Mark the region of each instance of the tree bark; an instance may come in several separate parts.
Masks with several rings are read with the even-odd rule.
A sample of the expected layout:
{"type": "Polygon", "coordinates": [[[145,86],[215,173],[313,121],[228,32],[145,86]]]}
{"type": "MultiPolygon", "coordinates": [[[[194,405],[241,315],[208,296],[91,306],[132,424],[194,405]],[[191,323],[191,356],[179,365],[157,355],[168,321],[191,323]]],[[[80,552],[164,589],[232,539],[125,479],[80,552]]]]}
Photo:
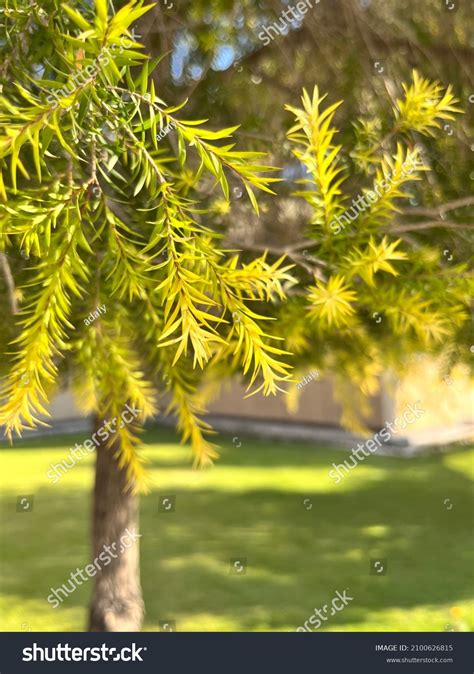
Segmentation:
{"type": "MultiPolygon", "coordinates": [[[[139,503],[138,496],[132,493],[127,482],[125,469],[120,469],[114,455],[118,448],[117,444],[110,448],[104,445],[95,433],[93,437],[97,446],[96,455],[96,470],[93,500],[92,535],[93,564],[97,570],[94,581],[94,587],[90,603],[88,631],[107,632],[139,631],[142,625],[144,610],[140,580],[139,557],[139,532],[138,519],[139,503]]],[[[97,419],[95,425],[96,430],[104,426],[103,420],[97,419]]]]}

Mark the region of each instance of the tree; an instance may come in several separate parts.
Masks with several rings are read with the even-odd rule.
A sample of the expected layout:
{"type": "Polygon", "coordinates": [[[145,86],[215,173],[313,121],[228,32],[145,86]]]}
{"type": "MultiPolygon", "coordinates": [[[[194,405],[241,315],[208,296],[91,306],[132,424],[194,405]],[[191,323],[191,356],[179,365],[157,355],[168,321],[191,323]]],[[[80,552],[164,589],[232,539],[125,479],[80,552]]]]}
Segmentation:
{"type": "MultiPolygon", "coordinates": [[[[12,311],[22,298],[16,324],[16,354],[2,390],[0,420],[9,436],[42,423],[49,394],[61,373],[67,370],[85,410],[96,417],[92,441],[98,446],[93,523],[93,555],[96,559],[107,545],[118,543],[125,530],[137,530],[137,491],[145,486],[145,468],[137,447],[141,426],[156,410],[156,380],[165,380],[184,440],[190,439],[198,466],[208,464],[217,454],[206,436],[209,429],[200,419],[195,390],[198,374],[211,360],[230,370],[242,369],[251,385],[269,395],[289,376],[289,366],[279,359],[283,353],[254,308],[256,303],[283,299],[289,268],[281,260],[269,265],[263,255],[242,266],[236,253],[218,249],[219,235],[204,225],[195,185],[220,186],[225,199],[230,199],[226,170],[244,186],[254,207],[259,210],[254,190],[269,191],[274,178],[260,175],[274,170],[261,163],[261,153],[236,151],[230,138],[235,128],[207,131],[201,121],[178,120],[174,115],[183,106],[169,107],[157,96],[151,74],[157,63],[150,63],[128,29],[149,8],[134,0],[110,17],[105,0],[97,0],[94,10],[52,3],[50,13],[22,2],[7,3],[5,36],[15,57],[12,82],[4,82],[0,116],[4,132],[0,139],[1,247],[12,263],[16,285],[23,290],[9,289],[12,311]],[[44,66],[39,69],[24,42],[30,34],[43,41],[44,66]],[[172,125],[177,138],[176,155],[157,139],[172,125]],[[100,319],[94,320],[94,310],[104,306],[100,319]]],[[[138,547],[135,543],[97,575],[88,626],[90,630],[139,630],[143,611],[138,572],[138,547]]]]}
{"type": "MultiPolygon", "coordinates": [[[[448,4],[433,0],[387,0],[383,3],[348,0],[315,3],[300,21],[293,22],[266,47],[258,36],[265,26],[281,25],[281,16],[287,5],[281,0],[248,0],[244,3],[215,0],[212,4],[213,21],[210,25],[208,0],[185,0],[162,4],[154,9],[152,19],[138,24],[149,51],[157,54],[172,48],[172,58],[163,60],[159,67],[160,88],[171,101],[191,93],[190,110],[200,115],[212,109],[214,123],[231,124],[238,118],[242,128],[236,133],[250,148],[270,151],[275,165],[286,166],[291,163],[291,144],[282,140],[288,120],[283,108],[287,101],[295,105],[303,86],[311,91],[316,81],[321,92],[330,92],[330,101],[345,100],[337,113],[338,141],[345,149],[353,146],[353,120],[370,120],[373,134],[380,140],[390,132],[393,108],[402,82],[409,81],[413,67],[425,77],[451,83],[464,113],[444,122],[435,137],[411,133],[406,136],[423,148],[423,153],[432,170],[426,179],[409,184],[410,198],[400,203],[400,210],[394,213],[392,224],[406,228],[403,237],[436,247],[457,261],[468,261],[472,244],[472,216],[474,212],[472,149],[472,129],[474,114],[473,80],[469,68],[473,53],[469,30],[469,7],[460,3],[448,4]]],[[[257,220],[248,213],[236,218],[247,207],[242,200],[228,215],[218,212],[219,223],[224,222],[227,244],[252,252],[253,246],[286,248],[299,241],[305,251],[304,235],[308,218],[291,195],[294,173],[286,171],[279,189],[280,200],[263,194],[259,204],[267,216],[257,220]]],[[[343,191],[357,195],[361,176],[351,152],[343,152],[348,174],[343,191]]],[[[471,356],[466,346],[467,327],[465,323],[461,348],[466,364],[471,356]]]]}
{"type": "MultiPolygon", "coordinates": [[[[416,232],[421,224],[398,225],[393,219],[412,194],[412,185],[430,170],[421,143],[413,143],[410,137],[434,136],[444,123],[460,112],[450,87],[446,90],[437,82],[429,82],[414,71],[411,83],[403,85],[403,94],[394,104],[392,127],[382,139],[375,133],[372,120],[356,120],[352,147],[344,148],[335,142],[334,116],[342,101],[325,108],[317,87],[311,97],[304,91],[302,109],[286,106],[297,122],[287,134],[296,147],[293,154],[306,167],[306,176],[299,181],[305,187],[295,194],[307,202],[312,212],[305,249],[300,245],[289,246],[287,252],[300,268],[294,294],[281,308],[278,320],[297,369],[293,379],[300,380],[310,364],[334,373],[345,410],[344,422],[351,428],[364,430],[363,417],[371,412],[366,399],[379,388],[379,375],[388,368],[402,372],[411,357],[419,352],[442,353],[447,370],[456,362],[469,360],[470,337],[467,322],[472,283],[466,262],[447,259],[446,253],[428,241],[422,243],[407,232],[416,232]],[[348,168],[348,155],[355,161],[359,186],[353,194],[345,189],[345,183],[352,177],[348,168]]],[[[293,384],[292,398],[297,397],[298,387],[293,384]]]]}
{"type": "MultiPolygon", "coordinates": [[[[466,297],[465,264],[439,271],[440,256],[429,246],[422,247],[392,229],[393,214],[407,195],[405,187],[427,169],[409,134],[427,135],[458,111],[452,92],[415,75],[395,107],[396,122],[389,136],[377,140],[369,122],[360,120],[352,151],[360,210],[353,228],[342,181],[348,176],[332,123],[339,103],[325,108],[317,87],[311,97],[304,91],[302,109],[288,106],[296,121],[288,135],[296,161],[284,169],[303,177],[296,198],[304,201],[312,217],[304,247],[250,257],[223,246],[217,215],[230,209],[234,187],[241,185],[258,215],[257,191],[273,195],[274,169],[263,162],[261,152],[236,150],[232,138],[238,127],[209,131],[204,120],[182,120],[183,105],[169,106],[161,98],[153,76],[160,60],[150,61],[132,32],[133,24],[152,7],[134,0],[109,15],[107,2],[61,4],[50,0],[46,9],[18,0],[6,3],[2,36],[10,57],[5,66],[0,111],[3,134],[0,138],[0,252],[5,281],[0,292],[1,306],[15,317],[2,338],[2,352],[15,348],[1,391],[0,422],[10,437],[43,423],[49,397],[62,376],[70,379],[86,412],[95,416],[91,445],[97,447],[93,524],[93,558],[120,539],[126,529],[138,531],[138,492],[147,487],[146,470],[139,448],[140,430],[157,409],[159,393],[168,392],[183,440],[191,442],[197,465],[205,466],[218,456],[208,437],[212,430],[203,420],[203,383],[240,374],[252,393],[275,394],[290,380],[292,367],[303,368],[315,362],[338,373],[343,389],[349,379],[360,381],[363,394],[374,390],[381,367],[417,350],[452,341],[464,320],[466,297]],[[453,283],[450,296],[442,292],[446,282],[453,283]],[[387,318],[379,325],[373,316],[376,312],[387,318]],[[428,301],[420,288],[423,284],[432,295],[428,301]],[[223,193],[216,207],[216,187],[223,193]]],[[[137,542],[97,573],[88,629],[102,631],[140,629],[143,614],[137,542]]]]}

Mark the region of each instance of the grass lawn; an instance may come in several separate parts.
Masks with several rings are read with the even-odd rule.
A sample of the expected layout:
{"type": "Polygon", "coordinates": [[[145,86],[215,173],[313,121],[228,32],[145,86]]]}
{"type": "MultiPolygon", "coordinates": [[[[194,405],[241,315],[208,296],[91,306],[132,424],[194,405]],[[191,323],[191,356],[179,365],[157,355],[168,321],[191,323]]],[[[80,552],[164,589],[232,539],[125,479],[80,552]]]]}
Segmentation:
{"type": "MultiPolygon", "coordinates": [[[[473,448],[460,448],[449,454],[411,460],[371,456],[337,486],[328,475],[332,462],[342,462],[347,453],[308,445],[224,438],[221,459],[211,471],[195,472],[190,468],[188,449],[180,446],[170,431],[148,430],[145,437],[154,491],[141,499],[142,581],[147,610],[145,630],[160,630],[160,621],[175,620],[178,631],[293,631],[316,609],[328,604],[338,590],[354,599],[319,628],[334,631],[432,631],[473,630],[473,448]],[[176,512],[158,513],[159,495],[176,495],[176,512]],[[387,575],[370,575],[370,559],[385,559],[387,575]],[[246,574],[231,574],[231,559],[247,559],[246,574]]],[[[0,628],[4,631],[84,630],[91,581],[83,584],[55,610],[46,600],[51,588],[61,585],[77,567],[83,567],[90,561],[88,533],[93,464],[92,456],[75,465],[55,486],[45,476],[50,464],[62,460],[75,442],[83,442],[85,435],[26,440],[14,448],[1,447],[0,556],[0,628]],[[34,495],[33,512],[15,512],[18,496],[34,495]]]]}

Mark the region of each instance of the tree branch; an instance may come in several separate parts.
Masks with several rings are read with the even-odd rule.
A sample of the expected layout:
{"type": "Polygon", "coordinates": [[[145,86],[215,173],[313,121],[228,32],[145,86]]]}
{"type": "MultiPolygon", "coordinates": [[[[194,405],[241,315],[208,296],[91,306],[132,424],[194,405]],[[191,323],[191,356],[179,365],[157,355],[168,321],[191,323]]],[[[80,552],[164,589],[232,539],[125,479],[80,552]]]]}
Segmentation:
{"type": "Polygon", "coordinates": [[[474,196],[470,196],[451,201],[436,207],[417,207],[404,209],[403,214],[406,215],[416,215],[437,216],[456,209],[474,205],[474,196]]]}
{"type": "Polygon", "coordinates": [[[11,270],[7,256],[4,252],[0,252],[0,265],[2,269],[6,284],[7,288],[9,302],[11,309],[11,313],[15,316],[18,312],[18,305],[16,295],[16,289],[13,276],[11,270]]]}
{"type": "Polygon", "coordinates": [[[413,223],[403,223],[390,228],[390,231],[395,232],[401,232],[416,231],[426,229],[438,228],[455,229],[470,229],[474,226],[473,223],[458,223],[442,220],[413,223]]]}
{"type": "Polygon", "coordinates": [[[310,241],[306,242],[302,242],[282,248],[274,247],[262,244],[248,244],[240,242],[236,242],[231,244],[246,251],[265,252],[278,256],[286,256],[299,266],[306,270],[309,275],[318,277],[322,280],[326,280],[324,275],[319,268],[327,268],[328,264],[324,261],[316,257],[311,254],[305,255],[306,250],[301,253],[297,252],[303,248],[310,248],[314,243],[310,241]]]}

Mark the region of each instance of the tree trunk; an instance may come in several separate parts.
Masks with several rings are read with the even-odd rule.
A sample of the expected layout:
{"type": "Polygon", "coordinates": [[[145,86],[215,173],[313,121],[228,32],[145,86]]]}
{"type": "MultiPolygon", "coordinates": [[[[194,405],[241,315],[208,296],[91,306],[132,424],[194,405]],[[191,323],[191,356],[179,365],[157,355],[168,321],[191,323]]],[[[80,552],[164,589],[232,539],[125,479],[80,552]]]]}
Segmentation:
{"type": "MultiPolygon", "coordinates": [[[[97,446],[96,455],[96,470],[93,507],[92,534],[93,565],[97,569],[90,605],[88,631],[108,632],[140,631],[144,614],[144,606],[140,584],[138,523],[139,497],[132,494],[127,483],[125,470],[120,469],[114,455],[118,447],[107,448],[94,433],[94,441],[97,446]]],[[[104,426],[104,422],[97,418],[95,426],[96,430],[104,426]]]]}

